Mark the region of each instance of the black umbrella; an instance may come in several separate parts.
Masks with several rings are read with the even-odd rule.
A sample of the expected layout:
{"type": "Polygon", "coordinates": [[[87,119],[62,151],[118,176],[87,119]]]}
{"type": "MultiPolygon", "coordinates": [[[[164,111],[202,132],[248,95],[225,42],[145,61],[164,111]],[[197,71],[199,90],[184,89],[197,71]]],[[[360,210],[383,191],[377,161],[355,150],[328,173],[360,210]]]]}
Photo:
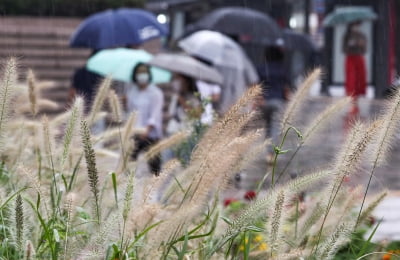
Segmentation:
{"type": "Polygon", "coordinates": [[[313,42],[308,35],[298,33],[288,29],[285,29],[283,32],[284,45],[285,49],[291,50],[294,51],[296,50],[301,52],[312,53],[318,50],[316,46],[313,42]]]}
{"type": "Polygon", "coordinates": [[[274,44],[281,36],[281,31],[277,23],[267,15],[258,11],[249,8],[232,7],[228,7],[215,10],[203,17],[197,22],[187,27],[186,35],[196,31],[205,29],[218,31],[232,37],[233,38],[241,43],[256,43],[265,45],[268,44],[274,44]]]}

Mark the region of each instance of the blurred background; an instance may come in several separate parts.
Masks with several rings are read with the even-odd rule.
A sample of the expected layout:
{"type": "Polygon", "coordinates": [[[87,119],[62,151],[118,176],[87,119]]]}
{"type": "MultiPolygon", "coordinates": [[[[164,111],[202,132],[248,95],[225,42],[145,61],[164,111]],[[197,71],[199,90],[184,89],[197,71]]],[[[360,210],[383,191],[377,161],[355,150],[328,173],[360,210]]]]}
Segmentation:
{"type": "MultiPolygon", "coordinates": [[[[383,1],[369,0],[262,0],[254,1],[232,0],[90,0],[80,1],[58,0],[1,0],[0,5],[0,58],[16,55],[21,58],[21,69],[33,68],[39,79],[55,82],[55,90],[48,94],[61,101],[65,96],[65,89],[69,87],[73,71],[84,64],[91,50],[86,49],[70,49],[69,39],[78,26],[87,16],[110,8],[127,7],[143,8],[155,14],[159,22],[169,27],[169,34],[160,42],[165,50],[175,50],[178,41],[193,30],[193,25],[206,15],[218,8],[233,6],[254,9],[267,15],[275,21],[283,31],[287,30],[289,34],[299,34],[308,39],[314,47],[309,54],[303,51],[290,53],[286,61],[293,81],[298,81],[305,72],[318,65],[322,65],[325,72],[324,78],[317,90],[317,94],[332,95],[342,95],[344,81],[343,68],[344,56],[341,51],[341,41],[346,26],[323,27],[322,22],[327,13],[348,6],[360,6],[369,8],[378,15],[377,21],[363,21],[362,30],[367,37],[368,47],[365,56],[368,80],[368,97],[384,98],[400,67],[400,46],[398,45],[400,34],[398,14],[400,10],[400,0],[387,0],[383,1]]],[[[256,68],[261,61],[261,49],[246,35],[228,35],[242,46],[256,68]]],[[[146,42],[147,51],[158,46],[151,46],[159,43],[146,42]]]]}

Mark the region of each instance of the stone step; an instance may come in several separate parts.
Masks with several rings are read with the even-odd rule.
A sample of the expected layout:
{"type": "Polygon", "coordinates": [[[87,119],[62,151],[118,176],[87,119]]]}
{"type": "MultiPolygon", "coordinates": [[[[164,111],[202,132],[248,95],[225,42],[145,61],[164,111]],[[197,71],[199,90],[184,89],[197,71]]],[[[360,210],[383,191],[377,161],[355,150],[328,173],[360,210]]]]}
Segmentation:
{"type": "Polygon", "coordinates": [[[29,68],[33,67],[36,69],[46,68],[47,69],[69,69],[69,70],[77,68],[85,65],[86,59],[42,59],[26,57],[20,60],[20,62],[21,66],[29,68]]]}
{"type": "Polygon", "coordinates": [[[9,35],[0,33],[0,47],[9,47],[14,46],[23,47],[46,48],[69,48],[69,39],[62,38],[58,37],[46,37],[48,38],[40,37],[26,37],[26,35],[9,35]]]}
{"type": "Polygon", "coordinates": [[[70,48],[62,49],[46,49],[40,48],[36,49],[23,46],[19,47],[15,46],[13,47],[8,47],[0,48],[0,57],[4,57],[15,56],[23,58],[25,57],[32,58],[36,58],[38,59],[42,58],[65,59],[77,59],[79,60],[87,58],[89,52],[88,50],[74,49],[68,49],[70,48]]]}

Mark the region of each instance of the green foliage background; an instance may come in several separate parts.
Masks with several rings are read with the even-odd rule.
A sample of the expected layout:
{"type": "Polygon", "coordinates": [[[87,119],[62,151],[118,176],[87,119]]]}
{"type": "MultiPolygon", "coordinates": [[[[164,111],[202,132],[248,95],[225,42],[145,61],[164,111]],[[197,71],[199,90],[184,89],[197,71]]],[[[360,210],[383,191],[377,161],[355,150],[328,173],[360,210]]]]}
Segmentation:
{"type": "Polygon", "coordinates": [[[146,1],[147,0],[0,0],[0,15],[22,15],[45,16],[86,16],[96,12],[110,8],[127,7],[143,7],[146,1]]]}

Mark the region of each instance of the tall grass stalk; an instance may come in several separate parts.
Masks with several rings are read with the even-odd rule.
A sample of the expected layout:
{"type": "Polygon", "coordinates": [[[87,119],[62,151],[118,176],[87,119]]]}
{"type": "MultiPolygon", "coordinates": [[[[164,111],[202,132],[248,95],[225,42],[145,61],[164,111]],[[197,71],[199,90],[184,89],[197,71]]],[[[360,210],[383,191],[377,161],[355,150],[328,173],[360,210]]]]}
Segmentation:
{"type": "Polygon", "coordinates": [[[386,105],[386,112],[381,120],[382,124],[377,134],[377,137],[371,158],[372,158],[372,166],[369,177],[368,183],[364,194],[363,199],[360,210],[358,215],[356,224],[358,224],[360,219],[365,202],[372,179],[378,166],[384,163],[391,146],[394,140],[394,136],[398,128],[400,119],[400,90],[398,89],[391,99],[386,105]]]}
{"type": "Polygon", "coordinates": [[[29,69],[28,72],[27,77],[28,89],[28,93],[31,111],[32,115],[35,117],[38,111],[38,92],[35,75],[31,69],[29,69]]]}
{"type": "Polygon", "coordinates": [[[321,69],[317,68],[309,74],[292,97],[290,99],[289,103],[288,103],[282,118],[281,129],[282,134],[286,131],[287,127],[293,124],[293,120],[296,116],[301,111],[301,107],[306,103],[305,100],[308,96],[310,89],[316,80],[320,77],[321,69]]]}
{"type": "Polygon", "coordinates": [[[111,86],[112,81],[110,77],[106,77],[101,83],[99,87],[90,110],[87,121],[90,126],[97,120],[96,116],[103,106],[106,99],[109,93],[109,90],[111,86]]]}
{"type": "Polygon", "coordinates": [[[5,147],[4,143],[5,133],[7,126],[7,124],[10,118],[11,112],[11,103],[15,86],[14,86],[16,82],[17,68],[16,58],[10,58],[7,62],[4,68],[4,73],[2,82],[0,86],[0,152],[3,152],[4,147],[5,147]]]}
{"type": "Polygon", "coordinates": [[[60,169],[61,173],[63,171],[65,162],[69,154],[71,145],[73,138],[75,135],[78,128],[78,125],[81,119],[83,111],[83,100],[81,97],[77,97],[79,98],[76,98],[73,106],[70,113],[70,117],[67,124],[64,136],[63,143],[63,149],[60,161],[60,169]]]}
{"type": "Polygon", "coordinates": [[[17,248],[22,251],[23,247],[23,243],[24,223],[24,213],[22,201],[22,198],[20,194],[18,194],[16,198],[15,207],[15,220],[16,240],[17,248]]]}
{"type": "Polygon", "coordinates": [[[351,103],[351,98],[347,97],[348,98],[342,98],[336,101],[329,106],[323,111],[307,126],[303,132],[302,138],[286,164],[279,174],[276,181],[278,181],[286,171],[297,154],[302,147],[317,135],[317,132],[324,128],[329,122],[335,121],[335,117],[347,106],[351,103]]]}
{"type": "Polygon", "coordinates": [[[95,152],[92,146],[90,138],[90,131],[87,123],[84,119],[81,122],[81,134],[87,168],[88,182],[93,196],[94,204],[95,216],[99,227],[101,223],[100,209],[99,194],[99,178],[96,165],[96,161],[95,152]]]}
{"type": "Polygon", "coordinates": [[[324,225],[335,200],[341,188],[345,178],[351,174],[358,167],[362,157],[363,153],[372,139],[376,132],[379,126],[379,121],[375,121],[367,128],[361,123],[356,123],[351,132],[348,138],[346,143],[345,148],[341,154],[339,152],[338,161],[334,169],[336,176],[333,181],[331,185],[331,191],[323,221],[320,228],[318,235],[318,240],[315,249],[315,253],[318,249],[319,243],[321,238],[324,225]]]}

